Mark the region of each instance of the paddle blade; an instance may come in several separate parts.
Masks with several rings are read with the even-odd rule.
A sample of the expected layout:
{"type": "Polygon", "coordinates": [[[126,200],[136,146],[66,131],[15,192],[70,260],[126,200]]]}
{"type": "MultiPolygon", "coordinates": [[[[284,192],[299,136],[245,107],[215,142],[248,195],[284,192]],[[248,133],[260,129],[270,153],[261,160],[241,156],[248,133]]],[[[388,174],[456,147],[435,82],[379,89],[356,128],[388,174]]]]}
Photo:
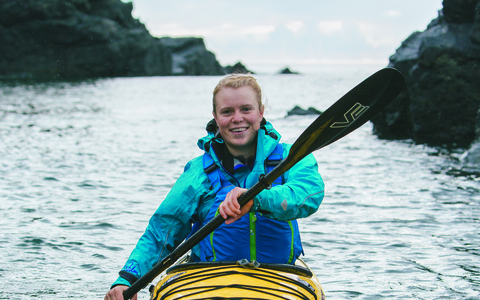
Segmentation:
{"type": "Polygon", "coordinates": [[[404,79],[400,72],[392,68],[385,68],[375,73],[356,86],[336,102],[316,119],[302,134],[292,146],[290,152],[294,157],[291,158],[295,163],[307,155],[334,142],[350,133],[368,121],[395,99],[402,89],[404,85],[404,79]]]}

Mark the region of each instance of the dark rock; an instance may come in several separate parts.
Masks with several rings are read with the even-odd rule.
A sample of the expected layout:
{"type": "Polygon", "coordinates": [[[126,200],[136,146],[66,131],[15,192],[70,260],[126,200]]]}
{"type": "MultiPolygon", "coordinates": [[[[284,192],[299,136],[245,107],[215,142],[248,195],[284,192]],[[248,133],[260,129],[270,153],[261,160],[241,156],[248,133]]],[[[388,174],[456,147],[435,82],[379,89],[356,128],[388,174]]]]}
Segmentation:
{"type": "Polygon", "coordinates": [[[175,38],[165,37],[160,39],[160,43],[172,54],[172,75],[223,75],[224,73],[223,69],[212,52],[208,51],[202,38],[175,38]]]}
{"type": "Polygon", "coordinates": [[[444,9],[439,12],[439,17],[432,21],[424,32],[415,32],[403,42],[401,46],[390,59],[390,67],[396,68],[405,76],[406,86],[396,100],[372,120],[375,133],[381,137],[402,139],[409,138],[417,142],[435,145],[468,146],[475,138],[475,119],[480,103],[480,45],[475,39],[480,20],[478,13],[480,2],[464,0],[444,0],[444,9]]]}
{"type": "Polygon", "coordinates": [[[476,3],[477,5],[477,0],[443,0],[443,12],[445,19],[446,23],[473,23],[474,19],[474,14],[471,13],[475,10],[476,3]]]}
{"type": "Polygon", "coordinates": [[[287,112],[287,116],[298,115],[318,115],[322,114],[322,112],[312,107],[310,107],[306,110],[298,106],[293,106],[295,107],[291,110],[287,112]]]}
{"type": "Polygon", "coordinates": [[[98,77],[164,75],[170,74],[171,66],[170,55],[160,43],[147,32],[145,26],[131,17],[132,3],[124,3],[119,0],[38,0],[0,0],[0,74],[3,78],[70,79],[98,77]]]}
{"type": "Polygon", "coordinates": [[[236,64],[232,66],[228,65],[229,66],[224,67],[224,72],[227,74],[234,74],[232,73],[241,74],[255,74],[254,72],[247,69],[241,62],[237,62],[236,64]]]}
{"type": "Polygon", "coordinates": [[[479,1],[476,6],[475,9],[475,14],[474,21],[470,34],[470,38],[473,43],[480,45],[480,1],[479,1]]]}
{"type": "Polygon", "coordinates": [[[286,68],[281,70],[280,72],[279,70],[279,74],[298,74],[300,73],[296,72],[291,71],[287,66],[286,68]]]}
{"type": "Polygon", "coordinates": [[[102,77],[135,76],[150,76],[180,74],[185,75],[211,75],[223,74],[223,70],[216,60],[214,54],[206,50],[202,39],[159,39],[151,36],[143,24],[131,17],[132,3],[124,3],[119,0],[0,0],[0,78],[30,78],[43,80],[60,79],[78,79],[102,77]]]}

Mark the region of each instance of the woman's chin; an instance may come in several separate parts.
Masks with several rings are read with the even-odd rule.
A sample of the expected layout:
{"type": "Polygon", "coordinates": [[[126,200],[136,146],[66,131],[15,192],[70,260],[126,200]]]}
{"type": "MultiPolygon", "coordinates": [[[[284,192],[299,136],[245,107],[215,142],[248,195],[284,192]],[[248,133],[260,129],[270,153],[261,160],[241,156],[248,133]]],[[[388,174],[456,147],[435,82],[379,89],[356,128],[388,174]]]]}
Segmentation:
{"type": "Polygon", "coordinates": [[[234,140],[226,143],[231,153],[235,156],[237,156],[239,152],[242,156],[246,152],[251,152],[251,150],[255,151],[255,149],[250,149],[255,147],[255,143],[251,143],[248,139],[236,139],[234,140]]]}

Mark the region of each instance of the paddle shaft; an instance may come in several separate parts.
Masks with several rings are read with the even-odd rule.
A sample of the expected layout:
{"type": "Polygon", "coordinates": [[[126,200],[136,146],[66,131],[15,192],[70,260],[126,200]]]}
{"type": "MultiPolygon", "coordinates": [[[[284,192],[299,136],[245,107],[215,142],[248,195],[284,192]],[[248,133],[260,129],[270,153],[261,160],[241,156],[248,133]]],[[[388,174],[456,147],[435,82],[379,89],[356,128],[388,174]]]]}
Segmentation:
{"type": "MultiPolygon", "coordinates": [[[[139,291],[145,287],[161,273],[191,249],[195,245],[206,237],[217,228],[223,224],[225,219],[219,214],[202,227],[187,240],[179,245],[176,249],[167,256],[160,262],[155,265],[152,269],[139,279],[129,288],[123,293],[125,299],[130,299],[139,291]]],[[[264,176],[262,180],[258,182],[237,199],[240,205],[243,206],[275,181],[280,175],[284,173],[283,168],[280,166],[289,162],[285,160],[273,170],[264,176]]]]}
{"type": "MultiPolygon", "coordinates": [[[[291,147],[289,154],[280,164],[262,178],[246,192],[237,199],[242,207],[262,191],[267,188],[281,175],[306,156],[314,151],[324,147],[340,139],[364,124],[392,101],[396,97],[403,87],[404,82],[403,77],[396,69],[386,68],[377,72],[352,89],[317,118],[300,136],[291,147]]],[[[124,291],[124,299],[130,299],[176,261],[217,228],[224,223],[225,219],[219,214],[201,228],[188,239],[182,243],[173,251],[144,275],[135,282],[131,287],[124,291]]]]}

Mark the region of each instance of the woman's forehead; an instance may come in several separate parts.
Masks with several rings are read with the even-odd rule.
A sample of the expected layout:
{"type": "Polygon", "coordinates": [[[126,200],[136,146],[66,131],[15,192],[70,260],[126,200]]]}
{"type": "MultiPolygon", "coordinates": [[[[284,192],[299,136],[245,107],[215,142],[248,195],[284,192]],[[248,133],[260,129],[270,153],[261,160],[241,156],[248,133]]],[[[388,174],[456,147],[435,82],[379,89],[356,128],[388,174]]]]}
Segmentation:
{"type": "Polygon", "coordinates": [[[218,100],[217,105],[221,102],[238,103],[236,104],[255,102],[257,101],[255,91],[254,93],[253,89],[247,86],[237,88],[225,88],[218,92],[216,99],[218,100]]]}

